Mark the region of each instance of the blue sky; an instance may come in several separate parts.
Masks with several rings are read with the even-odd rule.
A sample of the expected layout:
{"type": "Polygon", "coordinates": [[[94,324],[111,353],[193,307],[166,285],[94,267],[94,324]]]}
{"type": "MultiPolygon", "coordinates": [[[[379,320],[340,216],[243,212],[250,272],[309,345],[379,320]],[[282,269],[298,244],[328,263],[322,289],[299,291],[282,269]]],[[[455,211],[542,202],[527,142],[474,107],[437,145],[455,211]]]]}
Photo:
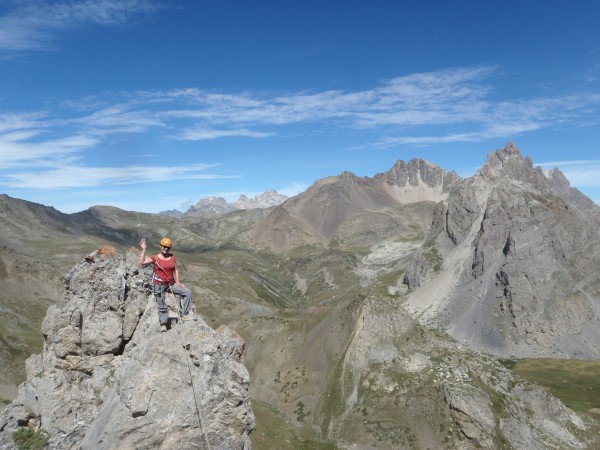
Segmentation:
{"type": "Polygon", "coordinates": [[[183,210],[205,196],[220,195],[233,202],[242,193],[252,196],[272,188],[290,196],[302,191],[318,179],[348,171],[364,177],[389,170],[398,159],[423,158],[469,177],[484,163],[488,153],[512,141],[539,166],[560,168],[574,185],[600,204],[600,1],[397,1],[135,0],[58,1],[3,0],[0,11],[0,193],[48,205],[70,214],[95,205],[112,205],[128,210],[155,212],[170,209],[183,210]]]}

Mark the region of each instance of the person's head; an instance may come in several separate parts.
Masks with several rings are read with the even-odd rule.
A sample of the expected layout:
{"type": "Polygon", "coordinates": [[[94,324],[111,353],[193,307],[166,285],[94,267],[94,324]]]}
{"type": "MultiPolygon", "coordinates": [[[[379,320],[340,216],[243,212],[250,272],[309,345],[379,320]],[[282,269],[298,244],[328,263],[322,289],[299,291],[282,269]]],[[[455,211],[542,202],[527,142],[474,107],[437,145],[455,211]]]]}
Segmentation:
{"type": "Polygon", "coordinates": [[[165,237],[161,239],[160,244],[161,252],[166,253],[168,253],[169,252],[171,247],[172,247],[172,243],[171,239],[165,237]]]}

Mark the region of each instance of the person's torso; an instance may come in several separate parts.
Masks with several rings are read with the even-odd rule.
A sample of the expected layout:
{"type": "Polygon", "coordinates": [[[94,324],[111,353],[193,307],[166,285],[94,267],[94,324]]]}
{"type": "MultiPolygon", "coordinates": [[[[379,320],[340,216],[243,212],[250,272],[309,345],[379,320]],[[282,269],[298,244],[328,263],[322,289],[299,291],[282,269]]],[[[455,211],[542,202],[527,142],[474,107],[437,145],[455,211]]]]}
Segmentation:
{"type": "Polygon", "coordinates": [[[154,271],[157,277],[159,277],[161,281],[170,283],[174,281],[174,272],[176,264],[174,255],[167,259],[162,259],[158,256],[154,256],[154,271]]]}

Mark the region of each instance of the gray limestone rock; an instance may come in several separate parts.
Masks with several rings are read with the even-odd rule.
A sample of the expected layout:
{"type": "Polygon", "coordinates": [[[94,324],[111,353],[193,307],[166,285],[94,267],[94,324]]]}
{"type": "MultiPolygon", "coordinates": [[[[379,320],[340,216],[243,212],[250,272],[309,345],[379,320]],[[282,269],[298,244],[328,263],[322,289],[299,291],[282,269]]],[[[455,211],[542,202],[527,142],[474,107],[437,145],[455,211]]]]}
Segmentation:
{"type": "MultiPolygon", "coordinates": [[[[471,351],[437,332],[415,322],[402,307],[383,297],[373,295],[364,300],[358,314],[359,326],[355,328],[350,343],[337,369],[339,374],[328,395],[336,400],[335,418],[328,423],[328,432],[342,448],[375,448],[371,443],[378,437],[377,448],[399,448],[422,449],[428,448],[493,449],[557,449],[596,448],[586,439],[597,429],[593,421],[583,415],[578,415],[542,388],[521,378],[491,357],[471,351]]],[[[323,403],[320,413],[325,415],[333,406],[323,403]]]]}
{"type": "Polygon", "coordinates": [[[14,448],[12,432],[20,428],[42,429],[48,436],[50,449],[145,449],[187,448],[251,449],[249,434],[254,427],[254,417],[248,394],[249,375],[243,364],[244,342],[236,332],[225,327],[213,331],[201,318],[173,325],[167,333],[160,333],[155,302],[148,283],[149,274],[137,265],[137,254],[117,255],[112,248],[103,247],[89,255],[70,272],[64,281],[67,292],[65,305],[49,307],[42,329],[45,339],[43,353],[31,357],[27,363],[27,381],[20,386],[18,397],[0,414],[0,448],[14,448]]]}
{"type": "Polygon", "coordinates": [[[406,307],[423,321],[440,327],[476,349],[499,355],[525,357],[563,357],[600,358],[600,347],[597,343],[600,337],[600,282],[597,276],[597,268],[600,264],[600,209],[576,190],[569,187],[567,181],[558,170],[546,173],[528,158],[523,158],[516,146],[509,144],[506,148],[490,154],[486,163],[475,177],[458,182],[454,191],[447,200],[448,206],[439,206],[426,241],[406,271],[405,282],[412,291],[406,307]]]}

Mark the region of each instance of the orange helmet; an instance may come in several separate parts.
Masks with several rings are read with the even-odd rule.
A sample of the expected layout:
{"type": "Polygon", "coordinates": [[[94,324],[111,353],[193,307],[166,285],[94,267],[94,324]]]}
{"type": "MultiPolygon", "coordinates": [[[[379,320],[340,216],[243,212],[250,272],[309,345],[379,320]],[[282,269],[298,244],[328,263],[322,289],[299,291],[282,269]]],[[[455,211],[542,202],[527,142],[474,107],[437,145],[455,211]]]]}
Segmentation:
{"type": "Polygon", "coordinates": [[[171,248],[172,247],[172,243],[171,239],[165,237],[161,239],[160,244],[162,246],[171,248]]]}

